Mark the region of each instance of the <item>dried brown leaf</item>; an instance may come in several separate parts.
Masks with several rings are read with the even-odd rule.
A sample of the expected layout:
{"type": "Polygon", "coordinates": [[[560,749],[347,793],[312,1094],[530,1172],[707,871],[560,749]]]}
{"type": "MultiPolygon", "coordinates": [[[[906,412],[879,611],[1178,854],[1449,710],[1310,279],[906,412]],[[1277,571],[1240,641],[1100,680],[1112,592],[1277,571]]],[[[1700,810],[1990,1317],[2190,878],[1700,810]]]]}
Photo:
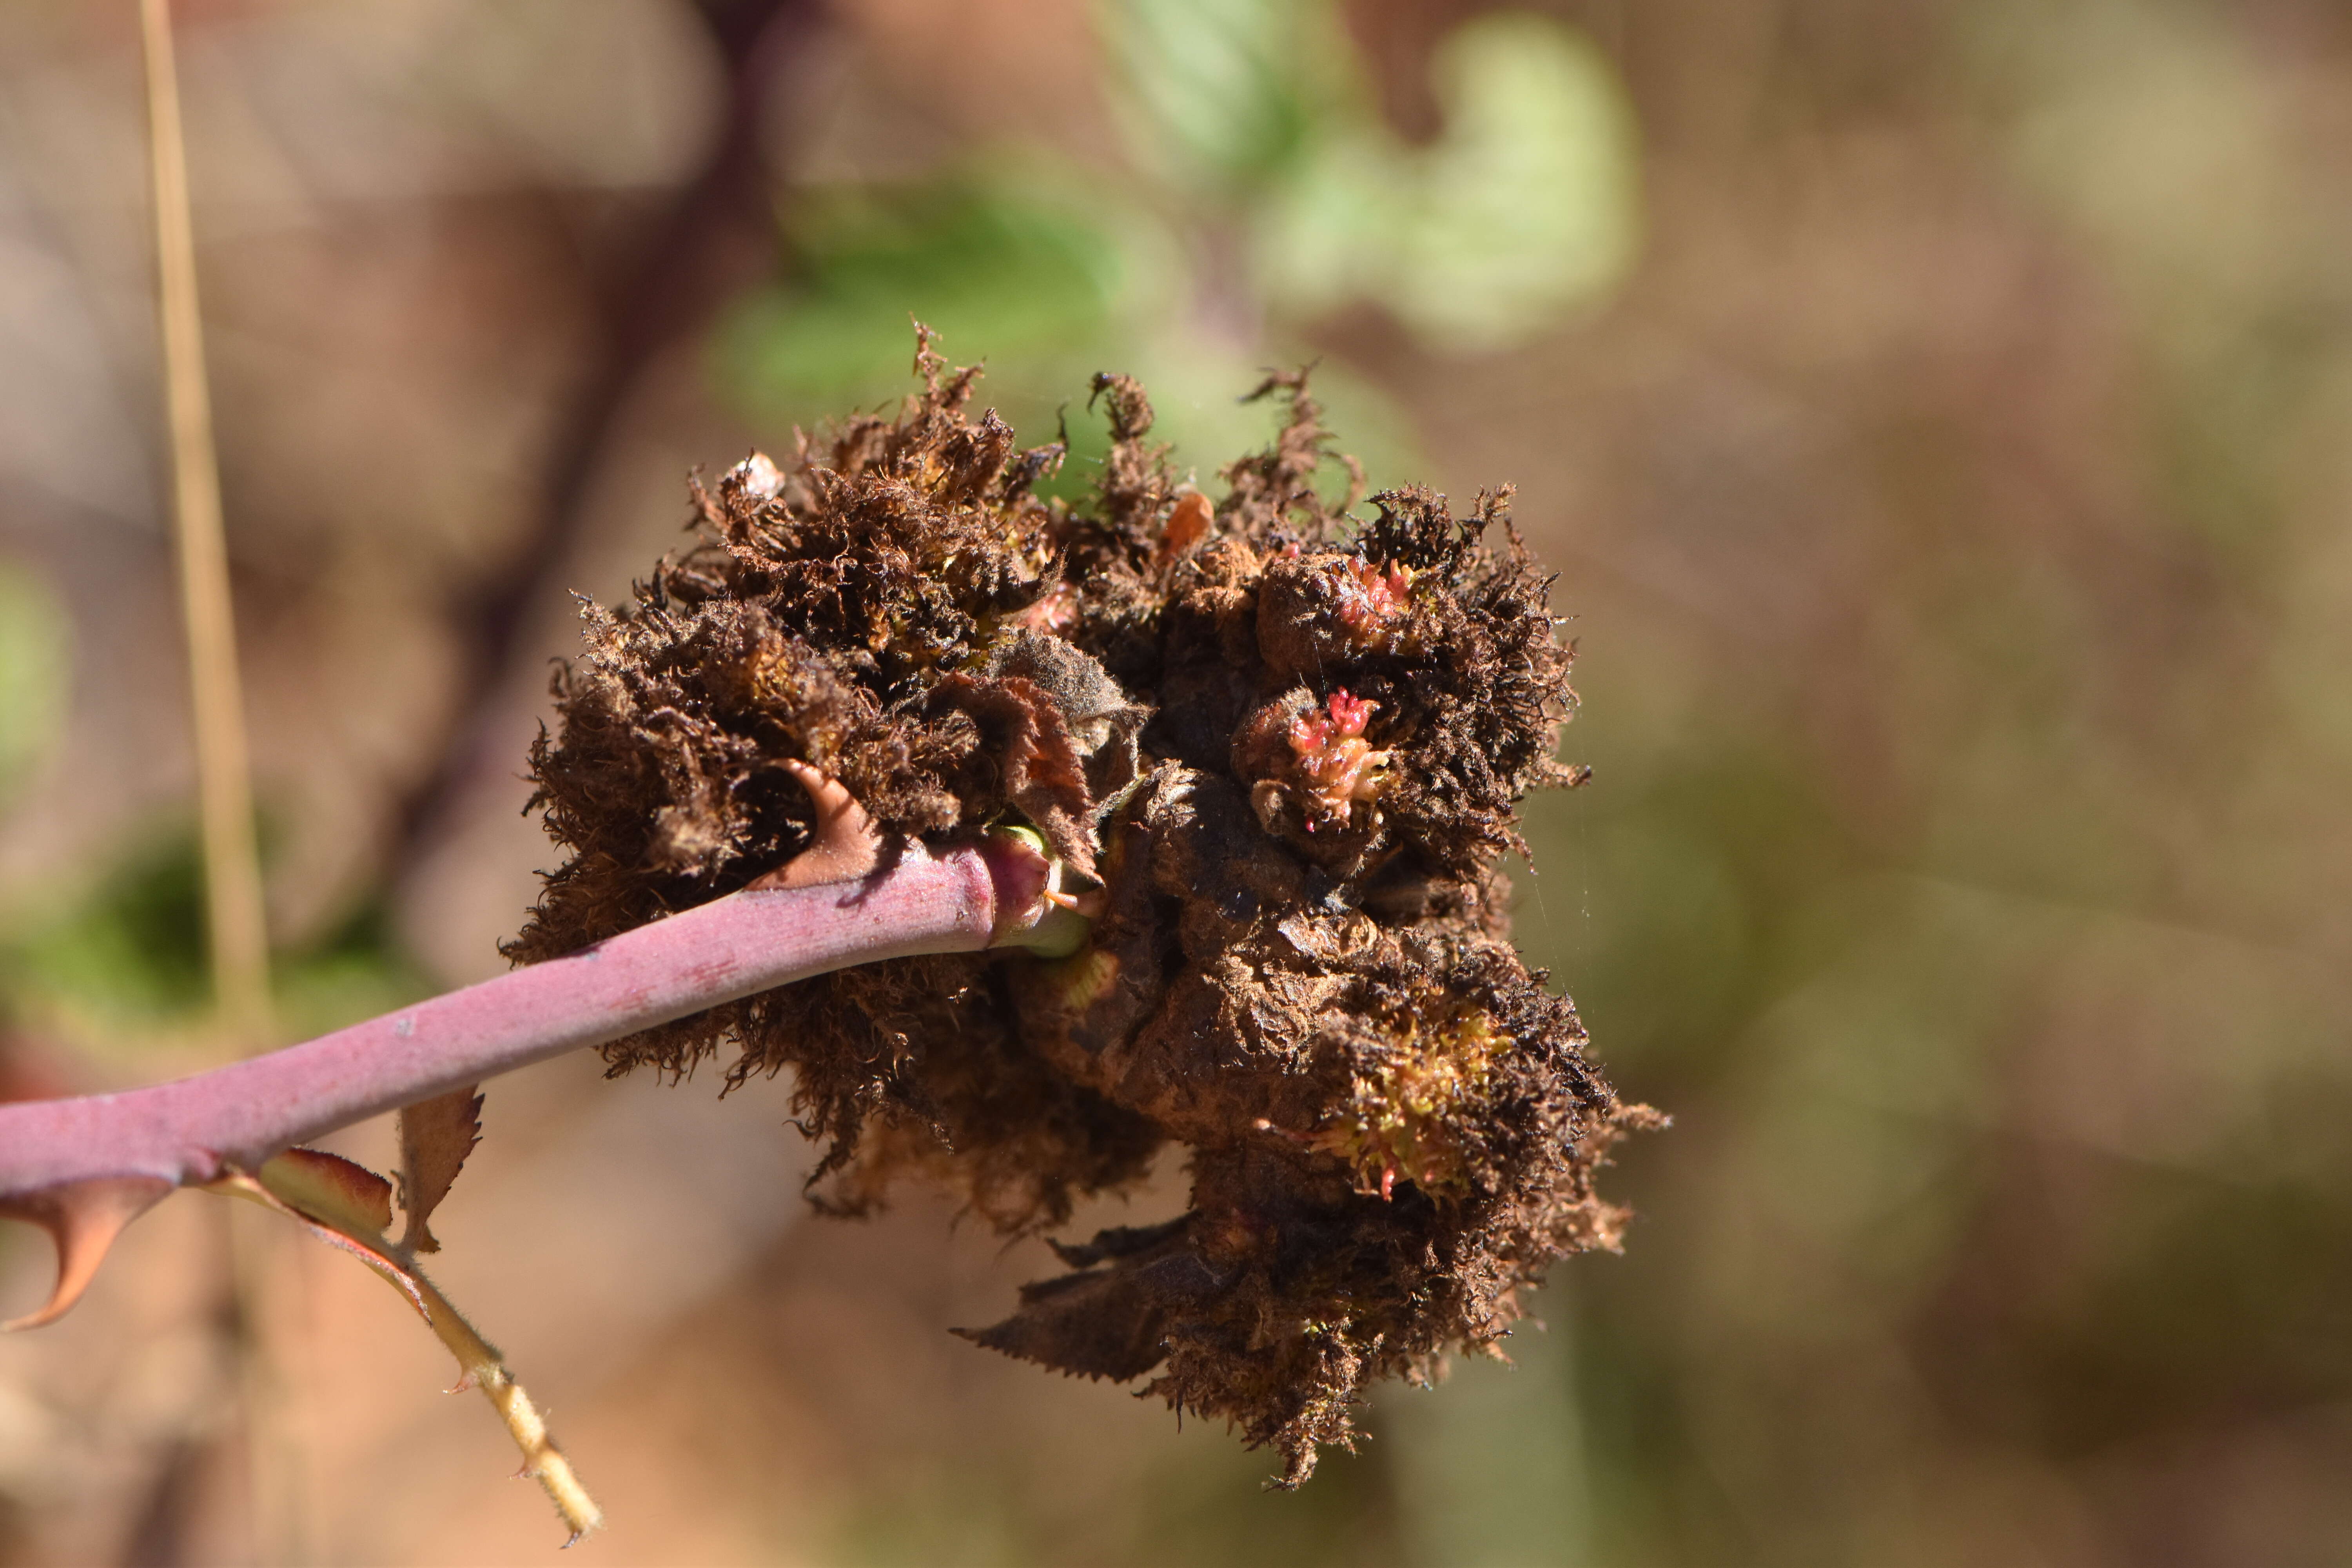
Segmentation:
{"type": "Polygon", "coordinates": [[[380,1237],[392,1222],[392,1185],[383,1177],[348,1159],[322,1151],[299,1147],[286,1151],[266,1162],[256,1173],[262,1185],[287,1206],[312,1219],[352,1235],[380,1237]]]}
{"type": "Polygon", "coordinates": [[[447,1193],[479,1139],[483,1096],[471,1085],[404,1108],[399,1113],[400,1170],[397,1177],[400,1203],[407,1217],[401,1245],[428,1254],[439,1250],[440,1243],[429,1231],[428,1218],[447,1193]]]}
{"type": "Polygon", "coordinates": [[[978,726],[984,743],[972,753],[967,771],[987,774],[966,784],[966,792],[979,802],[997,801],[1021,813],[1045,837],[1055,855],[1090,879],[1096,874],[1096,848],[1091,829],[1092,805],[1084,763],[1063,710],[1050,690],[1018,675],[990,679],[959,672],[941,679],[932,690],[933,710],[963,714],[978,726]]]}

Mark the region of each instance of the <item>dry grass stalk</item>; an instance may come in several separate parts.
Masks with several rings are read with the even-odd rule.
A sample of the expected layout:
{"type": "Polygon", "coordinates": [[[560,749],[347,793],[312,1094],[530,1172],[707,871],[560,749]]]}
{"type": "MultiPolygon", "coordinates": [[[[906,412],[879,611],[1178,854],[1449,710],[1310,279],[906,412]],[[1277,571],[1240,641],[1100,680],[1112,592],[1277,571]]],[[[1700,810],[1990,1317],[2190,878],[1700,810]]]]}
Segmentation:
{"type": "Polygon", "coordinates": [[[168,0],[141,0],[157,255],[160,322],[173,481],[173,507],[188,646],[212,963],[221,1021],[240,1049],[249,1049],[268,1034],[269,1016],[268,942],[218,474],[205,372],[183,128],[168,0]]]}

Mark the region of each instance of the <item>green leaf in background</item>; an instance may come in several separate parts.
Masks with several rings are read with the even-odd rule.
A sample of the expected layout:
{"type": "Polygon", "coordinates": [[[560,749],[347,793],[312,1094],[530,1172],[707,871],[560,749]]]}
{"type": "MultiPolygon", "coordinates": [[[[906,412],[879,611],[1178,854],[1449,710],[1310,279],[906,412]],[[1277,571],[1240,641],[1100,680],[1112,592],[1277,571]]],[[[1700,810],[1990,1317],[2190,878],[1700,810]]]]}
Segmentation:
{"type": "Polygon", "coordinates": [[[1361,297],[1379,301],[1434,346],[1499,349],[1538,334],[1570,312],[1597,303],[1628,274],[1640,234],[1634,120],[1613,66],[1582,37],[1551,19],[1519,13],[1479,17],[1448,35],[1433,62],[1445,129],[1432,146],[1409,149],[1370,120],[1333,131],[1307,157],[1270,210],[1258,236],[1258,275],[1268,298],[1302,313],[1319,313],[1361,297]]]}
{"type": "Polygon", "coordinates": [[[1107,46],[1120,71],[1127,97],[1118,104],[1137,161],[1180,191],[1228,197],[1257,189],[1297,159],[1346,71],[1335,68],[1348,47],[1327,6],[1309,0],[1107,0],[1098,14],[1107,46]]]}
{"type": "Polygon", "coordinates": [[[1471,22],[1446,38],[1434,63],[1446,131],[1437,144],[1410,160],[1420,211],[1404,235],[1386,300],[1412,326],[1433,336],[1484,345],[1529,334],[1570,310],[1591,303],[1623,279],[1633,258],[1638,231],[1635,122],[1612,65],[1584,38],[1558,23],[1528,15],[1501,15],[1471,22]]]}
{"type": "MultiPolygon", "coordinates": [[[[99,880],[44,917],[31,918],[0,940],[0,997],[48,1029],[101,1051],[124,1043],[166,1040],[174,1030],[199,1025],[209,1016],[212,999],[201,853],[192,827],[158,825],[148,837],[130,846],[99,880]]],[[[310,942],[276,953],[273,979],[279,1032],[295,1039],[319,1034],[429,994],[432,988],[400,948],[383,902],[371,900],[310,942]]]]}
{"type": "MultiPolygon", "coordinates": [[[[1076,497],[1095,483],[1108,442],[1100,414],[1085,407],[1091,375],[1105,369],[1138,375],[1148,387],[1158,416],[1153,437],[1174,443],[1177,471],[1212,484],[1220,466],[1272,440],[1280,420],[1276,403],[1239,401],[1273,365],[1309,359],[1304,349],[1268,350],[1202,329],[1189,312],[1182,244],[1162,218],[1101,188],[1084,189],[1077,171],[1026,182],[999,173],[968,170],[912,186],[828,188],[793,197],[794,274],[747,300],[720,325],[716,354],[730,399],[755,424],[817,421],[852,406],[893,403],[908,389],[913,316],[936,329],[950,363],[985,363],[981,398],[1007,416],[1026,445],[1055,439],[1057,416],[1066,414],[1070,458],[1039,493],[1076,497]]],[[[1375,484],[1398,482],[1414,470],[1410,426],[1385,393],[1339,365],[1327,365],[1314,381],[1329,425],[1366,463],[1375,484]]],[[[1334,464],[1328,480],[1344,487],[1346,475],[1334,464]]]]}
{"type": "Polygon", "coordinates": [[[178,829],[133,847],[88,893],[9,943],[10,990],[22,998],[89,1022],[96,1031],[127,1023],[187,1019],[205,1007],[210,998],[201,858],[193,831],[178,829]]]}
{"type": "Polygon", "coordinates": [[[38,578],[5,563],[0,563],[0,800],[4,800],[43,757],[61,732],[69,681],[69,626],[62,607],[38,578]]]}
{"type": "Polygon", "coordinates": [[[910,315],[939,330],[950,353],[1004,361],[1083,359],[1106,331],[1132,270],[1118,237],[1076,205],[989,176],[958,174],[911,186],[822,189],[796,195],[790,236],[795,253],[792,277],[740,305],[719,336],[724,371],[751,408],[795,413],[896,398],[905,390],[911,345],[910,315]]]}

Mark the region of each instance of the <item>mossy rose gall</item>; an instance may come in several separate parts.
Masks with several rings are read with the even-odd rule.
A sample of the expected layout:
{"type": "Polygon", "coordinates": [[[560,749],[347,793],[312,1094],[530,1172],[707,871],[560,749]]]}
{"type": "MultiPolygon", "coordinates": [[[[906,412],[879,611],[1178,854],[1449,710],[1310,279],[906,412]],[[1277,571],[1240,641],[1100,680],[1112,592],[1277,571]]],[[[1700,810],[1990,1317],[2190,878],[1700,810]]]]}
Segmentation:
{"type": "Polygon", "coordinates": [[[1510,947],[1496,859],[1515,847],[1520,795],[1580,776],[1551,760],[1575,701],[1538,576],[1493,492],[1459,521],[1426,489],[1373,495],[1366,523],[1317,488],[1329,446],[1303,375],[1269,379],[1288,416],[1272,447],[1224,468],[1218,498],[1176,483],[1139,384],[1097,377],[1114,442],[1088,503],[1042,500],[1032,488],[1063,461],[1058,445],[1023,449],[995,413],[969,414],[976,374],[948,369],[923,341],[919,391],[894,418],[858,417],[800,444],[787,463],[753,457],[695,496],[698,542],[660,564],[628,608],[588,613],[588,656],[556,683],[562,725],[533,755],[549,829],[571,852],[512,954],[548,959],[786,868],[816,831],[798,766],[840,780],[887,834],[944,841],[1013,821],[1034,831],[1082,888],[1089,935],[1067,956],[934,955],[866,965],[735,1002],[607,1046],[613,1067],[678,1069],[724,1048],[733,1077],[791,1068],[804,1121],[827,1140],[819,1201],[854,1212],[909,1173],[950,1183],[1006,1232],[1059,1226],[1078,1196],[1136,1184],[1170,1144],[1187,1148],[1192,1200],[1183,1215],[1056,1247],[1072,1272],[1027,1288],[1013,1315],[970,1338],[1067,1373],[1140,1379],[1179,1408],[1226,1418],[1286,1455],[1286,1483],[1310,1473],[1318,1444],[1349,1441],[1349,1408],[1370,1377],[1427,1377],[1446,1350],[1491,1348],[1559,1254],[1617,1242],[1623,1218],[1591,1185],[1611,1143],[1652,1113],[1622,1105],[1587,1058],[1577,1016],[1510,947]]]}

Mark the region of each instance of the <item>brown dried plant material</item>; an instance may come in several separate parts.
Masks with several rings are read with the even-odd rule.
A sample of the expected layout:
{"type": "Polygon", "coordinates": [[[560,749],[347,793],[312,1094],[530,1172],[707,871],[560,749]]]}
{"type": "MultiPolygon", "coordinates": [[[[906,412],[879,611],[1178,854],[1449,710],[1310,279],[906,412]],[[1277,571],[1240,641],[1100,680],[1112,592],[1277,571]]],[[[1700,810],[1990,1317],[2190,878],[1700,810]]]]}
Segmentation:
{"type": "Polygon", "coordinates": [[[1430,1378],[1447,1351],[1491,1352],[1557,1258],[1618,1243],[1625,1219],[1591,1184],[1616,1139],[1659,1118],[1622,1103],[1588,1059],[1577,1015],[1508,944],[1497,856],[1518,846],[1517,804],[1528,788],[1579,781],[1552,757],[1575,699],[1540,576],[1507,520],[1507,490],[1483,495],[1465,519],[1424,489],[1382,492],[1359,524],[1355,464],[1338,505],[1316,487],[1333,458],[1303,374],[1268,380],[1289,413],[1274,445],[1223,469],[1222,500],[1176,485],[1140,385],[1097,377],[1114,441],[1089,503],[1041,500],[1030,488],[1062,460],[1058,445],[1022,451],[994,412],[969,415],[974,372],[949,370],[920,334],[920,389],[893,418],[860,416],[800,443],[788,465],[755,456],[694,497],[700,542],[661,563],[625,610],[586,609],[588,654],[555,683],[562,725],[532,755],[549,832],[572,852],[509,953],[523,963],[555,956],[775,873],[812,841],[811,769],[845,785],[886,836],[936,837],[1025,824],[1092,885],[1090,941],[1069,958],[919,957],[854,968],[715,1009],[608,1047],[613,1071],[646,1065],[676,1074],[730,1045],[730,1080],[791,1067],[806,1127],[828,1141],[817,1199],[856,1213],[910,1173],[948,1183],[1006,1233],[1060,1226],[1076,1197],[1133,1184],[1168,1144],[1190,1149],[1192,1206],[1169,1222],[1055,1246],[1072,1271],[1025,1289],[1013,1316],[969,1338],[1069,1373],[1130,1380],[1284,1454],[1283,1485],[1308,1476],[1319,1444],[1350,1442],[1350,1411],[1372,1377],[1430,1378]]]}
{"type": "Polygon", "coordinates": [[[399,1163],[395,1183],[401,1206],[406,1216],[401,1245],[422,1253],[438,1252],[440,1244],[428,1228],[430,1215],[448,1192],[470,1153],[479,1142],[483,1096],[469,1086],[403,1108],[398,1116],[399,1163]]]}

